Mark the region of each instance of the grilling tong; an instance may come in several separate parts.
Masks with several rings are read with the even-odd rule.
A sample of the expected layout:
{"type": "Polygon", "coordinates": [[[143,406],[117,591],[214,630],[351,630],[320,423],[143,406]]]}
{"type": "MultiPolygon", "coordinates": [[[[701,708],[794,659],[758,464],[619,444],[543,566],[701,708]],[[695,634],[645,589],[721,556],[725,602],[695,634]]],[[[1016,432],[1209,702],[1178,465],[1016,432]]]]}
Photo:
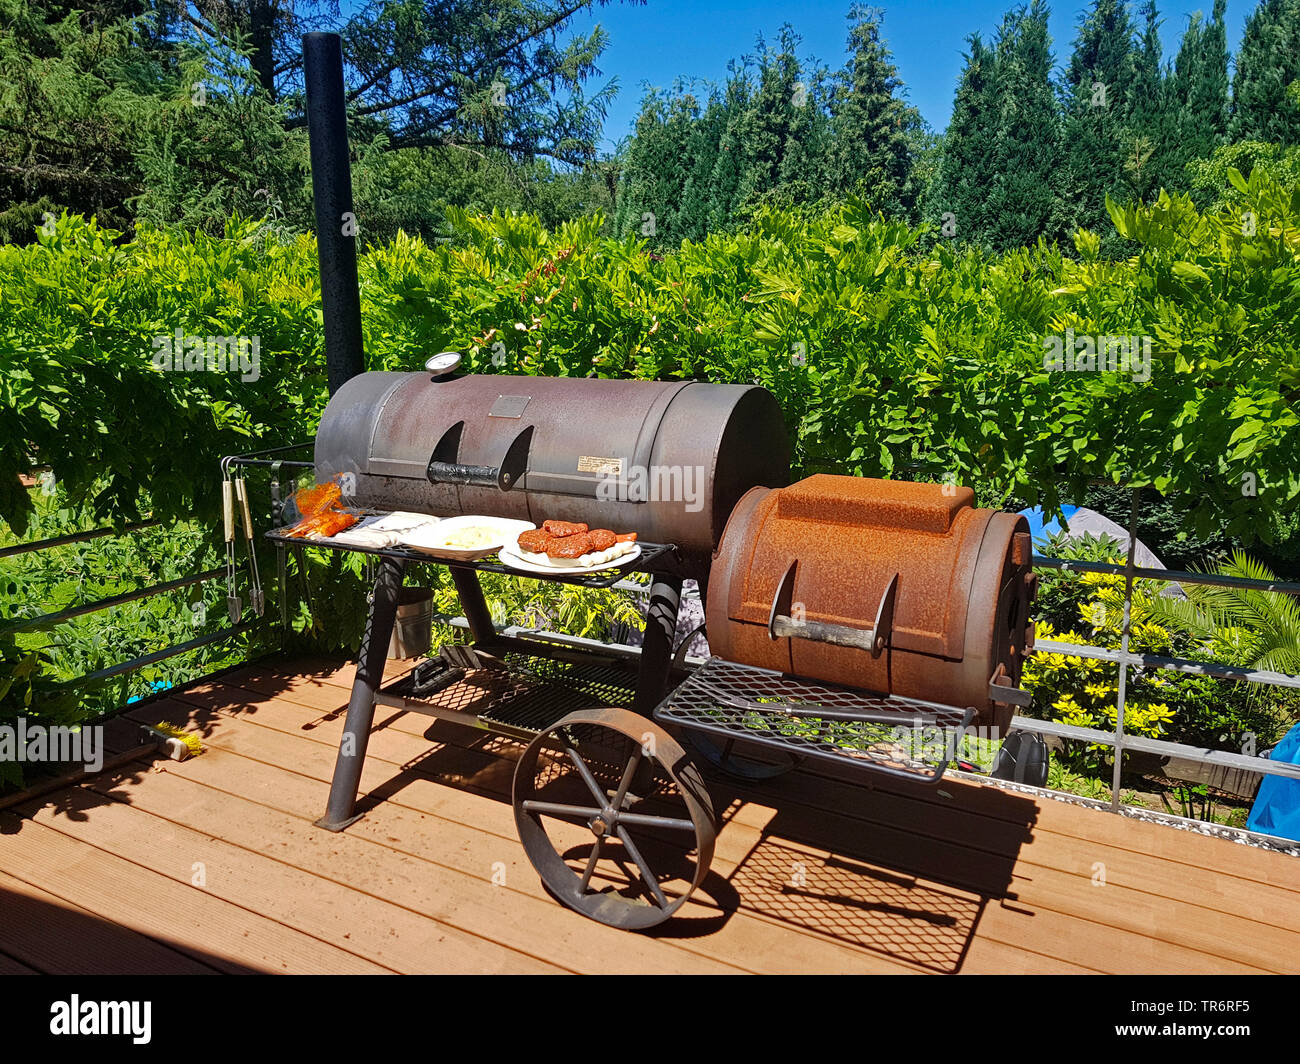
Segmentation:
{"type": "Polygon", "coordinates": [[[258,618],[263,615],[265,603],[254,546],[252,523],[245,480],[242,475],[231,478],[229,474],[222,481],[223,524],[226,553],[227,604],[231,624],[238,624],[242,617],[242,602],[237,590],[236,575],[235,522],[235,504],[237,501],[242,521],[249,565],[250,588],[249,595],[250,604],[258,618]]]}

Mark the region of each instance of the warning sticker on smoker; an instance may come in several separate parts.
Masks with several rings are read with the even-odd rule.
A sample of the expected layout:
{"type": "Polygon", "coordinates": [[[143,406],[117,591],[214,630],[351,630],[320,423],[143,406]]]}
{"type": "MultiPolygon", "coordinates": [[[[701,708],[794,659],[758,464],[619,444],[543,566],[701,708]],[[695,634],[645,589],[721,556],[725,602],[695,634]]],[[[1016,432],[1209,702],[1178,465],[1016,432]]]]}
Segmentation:
{"type": "Polygon", "coordinates": [[[623,469],[623,459],[614,457],[579,456],[577,467],[577,472],[594,473],[618,477],[622,475],[623,469]]]}

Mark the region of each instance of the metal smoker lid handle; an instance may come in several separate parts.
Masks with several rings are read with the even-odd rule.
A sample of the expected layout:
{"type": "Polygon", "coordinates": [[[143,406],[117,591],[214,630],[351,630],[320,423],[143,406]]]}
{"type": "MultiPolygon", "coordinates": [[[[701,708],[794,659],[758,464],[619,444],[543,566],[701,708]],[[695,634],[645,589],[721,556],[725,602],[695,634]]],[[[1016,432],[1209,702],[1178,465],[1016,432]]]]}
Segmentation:
{"type": "Polygon", "coordinates": [[[771,639],[786,637],[807,639],[866,650],[876,659],[892,642],[892,631],[899,576],[896,572],[889,582],[879,602],[873,627],[869,629],[805,620],[796,621],[791,618],[794,580],[798,564],[797,559],[789,566],[778,585],[769,615],[768,633],[771,639]]]}

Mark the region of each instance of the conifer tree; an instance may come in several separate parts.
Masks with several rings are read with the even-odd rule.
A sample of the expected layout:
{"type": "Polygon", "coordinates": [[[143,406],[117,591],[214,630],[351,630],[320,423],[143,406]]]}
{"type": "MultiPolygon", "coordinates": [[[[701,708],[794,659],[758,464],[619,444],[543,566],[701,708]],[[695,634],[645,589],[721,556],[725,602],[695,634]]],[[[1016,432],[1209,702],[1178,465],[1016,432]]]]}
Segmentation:
{"type": "Polygon", "coordinates": [[[1262,0],[1247,21],[1237,58],[1233,86],[1231,137],[1233,141],[1252,140],[1291,145],[1300,143],[1300,112],[1290,91],[1290,86],[1300,78],[1300,0],[1262,0]]]}
{"type": "Polygon", "coordinates": [[[678,215],[678,228],[683,239],[700,240],[708,233],[712,174],[717,161],[722,135],[726,125],[727,113],[720,97],[715,90],[700,117],[692,126],[683,163],[687,174],[678,215]]]}
{"type": "Polygon", "coordinates": [[[998,251],[1033,243],[1040,235],[1056,236],[1060,220],[1059,193],[1059,121],[1056,98],[1051,81],[1052,56],[1046,3],[1034,0],[1029,8],[1017,9],[1005,18],[996,43],[996,60],[993,81],[998,102],[992,163],[993,175],[987,198],[988,223],[983,242],[998,251]]]}
{"type": "Polygon", "coordinates": [[[1195,80],[1187,97],[1187,124],[1184,137],[1190,144],[1189,157],[1208,155],[1227,136],[1229,97],[1228,52],[1225,20],[1226,0],[1215,0],[1212,14],[1202,33],[1195,80]]]}
{"type": "Polygon", "coordinates": [[[743,178],[750,168],[748,133],[748,112],[752,95],[749,77],[741,70],[733,69],[733,75],[727,83],[723,105],[726,118],[719,141],[718,153],[709,179],[710,191],[708,214],[708,226],[711,231],[721,229],[729,224],[739,200],[738,192],[743,178]]]}
{"type": "MultiPolygon", "coordinates": [[[[1121,199],[1132,195],[1132,181],[1149,159],[1154,146],[1139,133],[1135,135],[1130,123],[1137,72],[1137,50],[1134,45],[1134,30],[1123,0],[1094,0],[1090,9],[1081,17],[1075,45],[1062,88],[1065,101],[1063,132],[1065,157],[1063,199],[1070,229],[1082,226],[1100,233],[1112,232],[1105,206],[1106,194],[1121,199]]],[[[1107,237],[1106,251],[1119,251],[1119,239],[1107,237]]]]}
{"type": "Polygon", "coordinates": [[[632,233],[646,237],[654,247],[680,242],[676,216],[680,209],[687,176],[682,164],[698,108],[695,98],[676,87],[671,91],[650,91],[644,100],[623,172],[623,183],[615,218],[615,231],[620,237],[632,233]]]}
{"type": "Polygon", "coordinates": [[[984,44],[979,33],[967,37],[969,49],[956,91],[951,119],[943,140],[940,160],[934,184],[927,197],[928,220],[936,225],[944,238],[985,243],[989,230],[988,191],[996,172],[994,159],[1000,110],[997,97],[995,51],[984,44]]]}
{"type": "Polygon", "coordinates": [[[881,13],[876,9],[854,7],[849,16],[849,62],[839,76],[831,98],[831,146],[827,160],[827,187],[835,195],[859,194],[876,209],[899,216],[909,216],[919,197],[912,176],[912,142],[922,124],[919,113],[901,97],[902,83],[881,33],[881,13]]]}

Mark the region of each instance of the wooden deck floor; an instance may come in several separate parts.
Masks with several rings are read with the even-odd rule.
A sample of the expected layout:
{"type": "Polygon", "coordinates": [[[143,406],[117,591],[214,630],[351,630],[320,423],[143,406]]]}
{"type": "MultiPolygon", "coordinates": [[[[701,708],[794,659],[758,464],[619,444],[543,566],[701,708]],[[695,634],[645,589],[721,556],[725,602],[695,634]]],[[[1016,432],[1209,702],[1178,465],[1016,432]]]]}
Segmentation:
{"type": "Polygon", "coordinates": [[[164,719],[201,731],[206,753],[185,763],[138,762],[0,813],[0,973],[247,972],[468,972],[1255,973],[1300,971],[1300,862],[1283,855],[978,784],[948,780],[935,790],[892,784],[867,790],[820,772],[799,771],[753,792],[713,778],[710,788],[724,822],[709,880],[682,913],[650,935],[604,928],[563,908],[546,894],[516,838],[507,792],[520,744],[445,722],[379,708],[362,785],[369,813],[341,835],[312,827],[324,806],[353,667],[332,662],[295,661],[249,668],[133,712],[109,726],[110,746],[133,743],[136,723],[164,719]]]}

